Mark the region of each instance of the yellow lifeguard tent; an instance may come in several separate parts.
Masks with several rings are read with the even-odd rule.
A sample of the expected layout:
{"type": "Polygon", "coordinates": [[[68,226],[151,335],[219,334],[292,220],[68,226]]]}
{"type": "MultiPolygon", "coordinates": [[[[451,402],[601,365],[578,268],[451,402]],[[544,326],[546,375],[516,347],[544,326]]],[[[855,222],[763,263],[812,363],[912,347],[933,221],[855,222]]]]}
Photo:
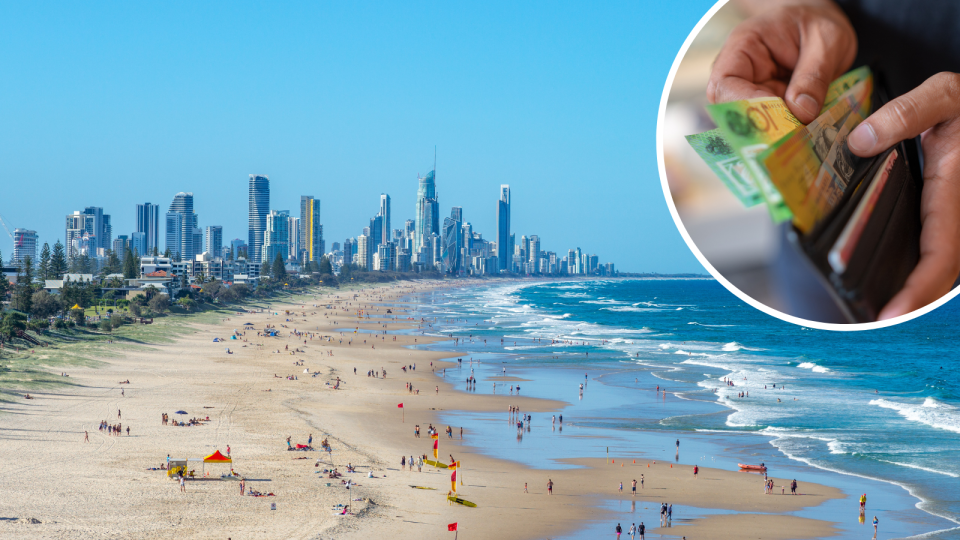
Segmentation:
{"type": "Polygon", "coordinates": [[[84,309],[82,308],[77,304],[76,304],[71,308],[70,307],[71,311],[73,309],[84,309]]]}

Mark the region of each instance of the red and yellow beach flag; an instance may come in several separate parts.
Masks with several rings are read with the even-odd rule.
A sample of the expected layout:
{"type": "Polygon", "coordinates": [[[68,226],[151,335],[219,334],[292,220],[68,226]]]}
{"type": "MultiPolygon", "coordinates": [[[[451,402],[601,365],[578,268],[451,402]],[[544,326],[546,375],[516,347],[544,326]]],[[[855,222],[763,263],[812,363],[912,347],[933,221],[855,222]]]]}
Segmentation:
{"type": "Polygon", "coordinates": [[[458,530],[458,522],[453,522],[455,523],[448,524],[448,531],[452,532],[458,530]]]}
{"type": "Polygon", "coordinates": [[[438,459],[438,445],[439,441],[435,439],[433,447],[433,455],[435,460],[438,459]]]}
{"type": "Polygon", "coordinates": [[[437,433],[433,433],[432,435],[431,433],[431,438],[436,440],[437,439],[439,438],[439,434],[437,433]]]}
{"type": "Polygon", "coordinates": [[[447,467],[452,471],[451,475],[451,479],[452,491],[456,494],[457,488],[457,469],[459,465],[459,462],[453,462],[447,467]]]}

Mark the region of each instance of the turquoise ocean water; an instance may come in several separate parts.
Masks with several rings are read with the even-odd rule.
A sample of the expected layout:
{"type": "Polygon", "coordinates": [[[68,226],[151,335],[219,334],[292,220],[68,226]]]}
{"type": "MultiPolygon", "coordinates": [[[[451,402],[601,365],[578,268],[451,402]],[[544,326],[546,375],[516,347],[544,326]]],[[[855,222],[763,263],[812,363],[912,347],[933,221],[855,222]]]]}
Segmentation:
{"type": "MultiPolygon", "coordinates": [[[[841,523],[846,537],[872,536],[872,528],[857,524],[856,496],[868,492],[868,513],[879,514],[885,538],[921,535],[931,538],[960,538],[960,458],[959,305],[955,302],[917,320],[886,329],[863,332],[831,332],[799,327],[770,317],[744,304],[713,280],[655,280],[651,279],[502,284],[419,295],[419,316],[437,319],[423,332],[461,338],[434,346],[464,359],[463,368],[446,371],[462,391],[508,393],[510,384],[522,384],[522,394],[567,401],[561,430],[546,414],[535,418],[521,437],[502,415],[449,412],[444,422],[471,426],[472,442],[480,451],[540,468],[558,467],[554,459],[634,452],[713,467],[734,468],[737,462],[765,461],[776,474],[840,486],[850,497],[796,515],[827,518],[841,523]],[[490,378],[504,373],[530,381],[494,385],[490,378]],[[471,390],[463,383],[471,370],[480,382],[471,390]],[[684,443],[679,456],[672,455],[677,437],[684,443]],[[666,399],[655,391],[657,384],[667,390],[666,399]],[[587,383],[581,396],[578,384],[587,383]]],[[[606,506],[612,512],[636,513],[611,499],[606,506]]],[[[710,513],[704,509],[684,509],[688,517],[710,513]]],[[[589,527],[574,537],[592,534],[589,527]]],[[[596,523],[598,533],[610,527],[596,523]]]]}

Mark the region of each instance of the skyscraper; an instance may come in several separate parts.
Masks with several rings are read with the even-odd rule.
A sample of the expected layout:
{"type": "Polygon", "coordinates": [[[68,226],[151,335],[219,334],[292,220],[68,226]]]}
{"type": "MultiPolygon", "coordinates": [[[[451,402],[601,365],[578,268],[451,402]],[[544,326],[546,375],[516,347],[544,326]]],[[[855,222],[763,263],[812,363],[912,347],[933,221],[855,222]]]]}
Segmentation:
{"type": "Polygon", "coordinates": [[[169,251],[172,256],[176,257],[180,256],[183,242],[183,215],[177,212],[168,212],[165,216],[165,250],[169,251]]]}
{"type": "Polygon", "coordinates": [[[66,216],[65,237],[66,256],[69,259],[80,255],[79,250],[81,240],[85,233],[85,215],[79,211],[74,211],[74,213],[66,216]]]}
{"type": "Polygon", "coordinates": [[[113,242],[113,246],[112,248],[117,257],[122,261],[126,255],[126,251],[130,248],[131,242],[126,235],[118,235],[116,239],[113,242]]]}
{"type": "Polygon", "coordinates": [[[439,206],[436,194],[435,179],[435,170],[431,170],[426,176],[418,178],[419,182],[416,206],[416,230],[414,244],[415,250],[419,250],[429,238],[431,234],[440,234],[439,219],[439,206]]]}
{"type": "Polygon", "coordinates": [[[159,206],[148,202],[143,204],[137,204],[137,225],[136,232],[144,234],[143,250],[137,250],[142,255],[152,255],[155,249],[159,249],[159,206]]]}
{"type": "Polygon", "coordinates": [[[86,207],[83,212],[84,218],[82,227],[84,231],[84,237],[89,238],[90,253],[87,254],[94,257],[103,255],[103,250],[111,249],[112,233],[112,228],[110,224],[110,216],[103,213],[103,209],[99,207],[86,207]]]}
{"type": "Polygon", "coordinates": [[[289,250],[289,212],[285,210],[279,211],[276,210],[269,212],[265,220],[265,232],[261,242],[261,247],[262,253],[260,257],[261,262],[273,263],[279,253],[284,262],[288,258],[289,250]]]}
{"type": "Polygon", "coordinates": [[[500,270],[509,270],[513,254],[510,230],[510,189],[509,185],[500,185],[500,199],[498,203],[497,220],[498,224],[497,239],[497,257],[500,270]]]}
{"type": "Polygon", "coordinates": [[[264,243],[264,234],[267,227],[266,223],[269,212],[270,198],[269,178],[264,175],[258,175],[250,174],[249,179],[249,210],[248,233],[248,251],[252,262],[259,264],[263,262],[262,248],[264,243]]]}
{"type": "Polygon", "coordinates": [[[361,235],[357,237],[357,265],[361,268],[368,270],[371,268],[372,256],[370,249],[369,237],[366,235],[361,235]]]}
{"type": "Polygon", "coordinates": [[[210,253],[213,257],[221,257],[222,253],[223,237],[222,233],[223,229],[222,226],[208,226],[206,229],[206,252],[210,253]]]}
{"type": "Polygon", "coordinates": [[[135,232],[131,234],[130,241],[130,249],[134,250],[137,256],[146,256],[152,254],[153,250],[152,249],[148,250],[147,245],[146,234],[143,232],[135,232]]]}
{"type": "Polygon", "coordinates": [[[461,251],[463,239],[462,230],[462,207],[453,207],[449,218],[444,218],[441,240],[441,259],[443,263],[443,270],[447,272],[459,273],[461,269],[461,251]]]}
{"type": "Polygon", "coordinates": [[[378,215],[370,219],[369,234],[371,245],[371,251],[375,252],[377,246],[389,240],[389,238],[383,238],[383,216],[378,215]]]}
{"type": "Polygon", "coordinates": [[[180,192],[175,195],[167,214],[167,247],[174,256],[178,255],[182,261],[191,261],[197,253],[197,249],[203,247],[194,245],[202,243],[202,233],[197,228],[197,217],[194,211],[193,192],[180,192]],[[179,227],[179,232],[172,235],[171,226],[179,227]],[[172,214],[177,214],[181,216],[177,223],[176,218],[172,218],[172,214]],[[170,242],[179,240],[179,245],[170,242]],[[200,240],[196,241],[198,235],[200,240]]]}
{"type": "Polygon", "coordinates": [[[30,258],[35,267],[37,263],[37,249],[38,237],[36,231],[19,228],[16,228],[13,233],[14,240],[13,261],[16,265],[22,262],[27,258],[30,258]]]}
{"type": "Polygon", "coordinates": [[[380,244],[391,241],[391,226],[390,209],[391,199],[388,194],[381,194],[380,199],[380,210],[378,215],[382,218],[381,225],[380,244]]]}
{"type": "Polygon", "coordinates": [[[301,214],[299,226],[300,234],[300,248],[303,253],[301,258],[304,263],[314,261],[319,262],[323,254],[323,246],[322,225],[320,221],[320,200],[316,199],[312,196],[301,196],[301,214]]]}
{"type": "Polygon", "coordinates": [[[301,219],[292,215],[287,218],[288,222],[288,252],[285,256],[286,259],[300,260],[300,256],[302,251],[300,231],[301,232],[301,219]]]}

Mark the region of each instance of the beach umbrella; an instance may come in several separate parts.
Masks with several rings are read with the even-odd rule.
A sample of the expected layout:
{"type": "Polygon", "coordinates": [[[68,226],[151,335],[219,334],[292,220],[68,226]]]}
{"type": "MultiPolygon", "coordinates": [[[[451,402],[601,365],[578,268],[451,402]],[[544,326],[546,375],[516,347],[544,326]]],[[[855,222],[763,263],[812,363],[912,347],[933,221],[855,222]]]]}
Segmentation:
{"type": "Polygon", "coordinates": [[[179,414],[184,415],[189,414],[185,411],[183,410],[179,410],[174,414],[179,414]]]}

